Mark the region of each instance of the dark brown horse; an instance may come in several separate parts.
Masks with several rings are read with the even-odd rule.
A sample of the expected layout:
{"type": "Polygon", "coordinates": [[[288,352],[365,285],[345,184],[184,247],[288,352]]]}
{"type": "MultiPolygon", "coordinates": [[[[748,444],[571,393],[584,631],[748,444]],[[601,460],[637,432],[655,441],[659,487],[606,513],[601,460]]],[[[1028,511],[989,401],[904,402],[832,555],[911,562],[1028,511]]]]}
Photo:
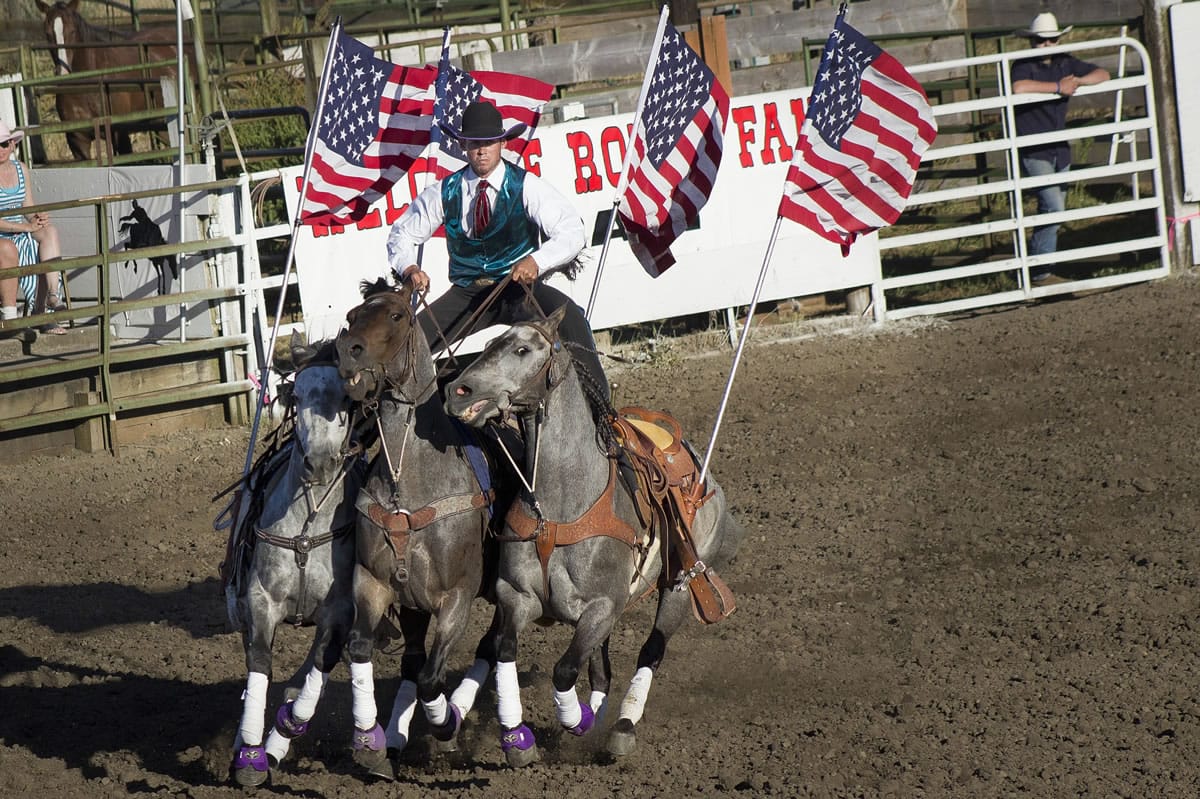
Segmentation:
{"type": "MultiPolygon", "coordinates": [[[[121,32],[98,27],[87,22],[78,12],[79,0],[57,0],[52,5],[36,0],[37,7],[44,15],[45,35],[52,47],[51,55],[57,75],[62,75],[121,66],[136,66],[144,62],[142,51],[146,50],[146,61],[160,61],[176,58],[176,47],[168,42],[176,33],[166,27],[133,32],[121,32]],[[128,46],[113,46],[124,41],[128,46]]],[[[110,134],[100,123],[109,117],[148,108],[146,90],[135,81],[175,75],[174,68],[161,67],[152,69],[135,69],[102,76],[57,94],[56,107],[61,121],[95,120],[93,130],[76,130],[66,134],[69,147],[76,160],[92,159],[92,143],[97,137],[108,138],[111,151],[124,154],[133,152],[130,130],[145,129],[145,123],[109,126],[110,134]],[[133,85],[111,86],[114,81],[133,85]]]]}

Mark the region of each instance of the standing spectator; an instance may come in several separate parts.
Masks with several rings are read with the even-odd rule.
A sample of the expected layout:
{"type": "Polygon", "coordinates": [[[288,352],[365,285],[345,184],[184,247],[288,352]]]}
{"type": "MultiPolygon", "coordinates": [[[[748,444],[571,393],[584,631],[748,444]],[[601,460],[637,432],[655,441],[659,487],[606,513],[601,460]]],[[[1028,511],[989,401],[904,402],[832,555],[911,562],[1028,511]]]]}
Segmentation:
{"type": "MultiPolygon", "coordinates": [[[[12,266],[24,266],[58,259],[61,255],[57,231],[46,213],[8,214],[0,217],[0,242],[11,243],[15,249],[18,262],[12,266]]],[[[58,272],[0,281],[0,319],[16,319],[16,303],[18,291],[24,292],[27,313],[52,311],[64,308],[60,292],[61,277],[58,272]]],[[[23,167],[14,157],[17,143],[25,136],[21,131],[13,132],[5,122],[0,121],[0,212],[9,211],[36,204],[28,185],[23,167]]],[[[58,335],[65,334],[66,330],[56,323],[48,323],[39,327],[40,332],[58,335]]],[[[4,247],[9,256],[3,259],[6,267],[12,251],[4,247]]]]}
{"type": "MultiPolygon", "coordinates": [[[[1098,84],[1109,79],[1109,73],[1097,65],[1082,61],[1068,54],[1059,53],[1020,60],[1014,63],[1011,72],[1013,93],[1041,93],[1058,95],[1055,99],[1015,106],[1016,134],[1020,136],[1065,130],[1068,99],[1082,86],[1098,84]]],[[[1067,171],[1070,167],[1071,154],[1069,141],[1062,141],[1020,148],[1021,169],[1024,176],[1039,177],[1067,171]]],[[[1045,12],[1037,15],[1029,27],[1015,33],[1028,37],[1031,49],[1056,45],[1060,37],[1072,30],[1071,24],[1061,30],[1054,13],[1045,12]]],[[[1062,183],[1034,189],[1039,214],[1065,211],[1066,188],[1062,183]]],[[[1029,255],[1045,255],[1057,251],[1058,224],[1035,226],[1030,242],[1029,255]]],[[[1055,279],[1048,266],[1042,265],[1031,271],[1031,283],[1049,283],[1055,279]]]]}

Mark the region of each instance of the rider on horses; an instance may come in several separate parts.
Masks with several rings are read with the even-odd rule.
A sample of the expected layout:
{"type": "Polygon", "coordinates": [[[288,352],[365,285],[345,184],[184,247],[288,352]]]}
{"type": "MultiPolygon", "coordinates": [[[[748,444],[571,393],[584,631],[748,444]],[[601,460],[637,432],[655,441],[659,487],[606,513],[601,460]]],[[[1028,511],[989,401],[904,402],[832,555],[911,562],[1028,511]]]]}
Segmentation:
{"type": "Polygon", "coordinates": [[[503,143],[523,133],[523,122],[506,131],[499,110],[490,102],[475,100],[464,109],[461,131],[443,124],[445,131],[460,142],[469,165],[424,190],[391,227],[387,243],[388,263],[395,275],[421,293],[427,291],[431,280],[418,262],[418,249],[444,224],[449,261],[450,288],[418,315],[424,333],[435,353],[479,328],[539,319],[561,307],[567,308],[560,330],[583,377],[608,399],[609,387],[597,355],[591,329],[581,309],[568,296],[539,279],[558,269],[572,273],[586,241],[584,222],[567,199],[542,178],[502,159],[503,143]],[[512,275],[498,297],[491,298],[496,286],[512,275]]]}

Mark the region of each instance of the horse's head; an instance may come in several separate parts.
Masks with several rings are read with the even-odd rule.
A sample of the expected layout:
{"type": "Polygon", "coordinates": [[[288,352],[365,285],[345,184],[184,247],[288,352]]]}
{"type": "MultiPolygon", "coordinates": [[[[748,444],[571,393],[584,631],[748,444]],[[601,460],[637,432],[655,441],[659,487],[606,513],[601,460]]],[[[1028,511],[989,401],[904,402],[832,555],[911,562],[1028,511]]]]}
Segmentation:
{"type": "Polygon", "coordinates": [[[336,339],[337,362],[347,395],[358,401],[377,396],[389,385],[398,389],[413,373],[417,337],[421,335],[416,323],[411,303],[411,288],[392,289],[382,278],[373,283],[362,283],[363,302],[347,313],[347,327],[340,331],[336,339]]]}
{"type": "Polygon", "coordinates": [[[350,434],[350,400],[346,394],[336,365],[332,359],[332,345],[326,344],[317,348],[306,346],[294,334],[291,346],[293,363],[297,369],[291,392],[291,401],[295,408],[295,436],[303,461],[303,479],[310,484],[329,485],[339,474],[348,453],[350,434]]]}
{"type": "Polygon", "coordinates": [[[80,0],[57,0],[52,5],[36,0],[37,7],[44,15],[44,30],[47,40],[54,48],[51,53],[57,75],[66,75],[72,71],[72,50],[64,46],[82,41],[83,20],[78,11],[80,0]]]}
{"type": "Polygon", "coordinates": [[[558,333],[558,327],[565,315],[565,305],[552,313],[545,321],[517,323],[488,344],[476,360],[464,369],[456,379],[446,386],[445,412],[479,428],[489,420],[512,414],[520,415],[534,410],[561,381],[572,367],[570,355],[566,352],[558,333]]]}

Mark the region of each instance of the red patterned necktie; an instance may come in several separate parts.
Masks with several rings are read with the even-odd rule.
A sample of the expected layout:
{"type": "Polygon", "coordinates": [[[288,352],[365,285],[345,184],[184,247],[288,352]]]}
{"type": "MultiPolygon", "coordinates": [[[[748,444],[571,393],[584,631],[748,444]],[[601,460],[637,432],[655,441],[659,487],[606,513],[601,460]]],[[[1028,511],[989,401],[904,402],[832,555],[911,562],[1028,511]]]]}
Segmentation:
{"type": "Polygon", "coordinates": [[[489,223],[491,207],[487,189],[489,185],[486,181],[481,181],[475,199],[473,211],[473,230],[475,237],[479,237],[486,229],[489,223]]]}

